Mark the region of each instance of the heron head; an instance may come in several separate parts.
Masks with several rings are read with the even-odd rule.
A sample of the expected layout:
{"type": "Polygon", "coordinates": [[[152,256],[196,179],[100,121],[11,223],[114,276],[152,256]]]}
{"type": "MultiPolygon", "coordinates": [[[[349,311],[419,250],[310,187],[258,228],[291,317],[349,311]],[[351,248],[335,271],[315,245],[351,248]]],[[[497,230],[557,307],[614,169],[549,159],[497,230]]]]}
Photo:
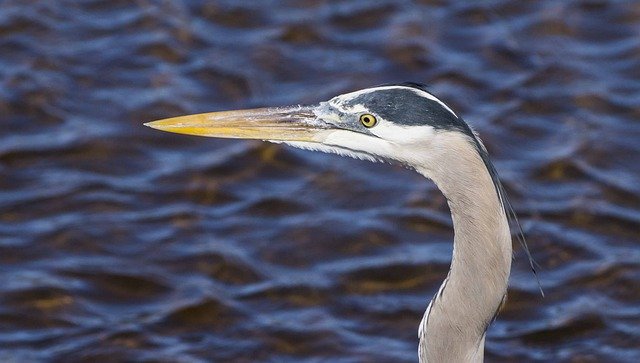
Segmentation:
{"type": "MultiPolygon", "coordinates": [[[[491,180],[505,213],[516,222],[520,231],[519,238],[527,253],[531,267],[535,274],[535,269],[519,224],[494,167],[480,140],[466,123],[442,101],[427,91],[424,86],[413,83],[373,87],[337,96],[327,101],[312,106],[294,106],[217,112],[183,116],[151,122],[144,125],[165,131],[211,137],[257,139],[286,144],[302,148],[327,152],[368,160],[397,162],[413,168],[435,182],[446,195],[449,188],[451,193],[456,193],[457,179],[469,181],[481,177],[483,166],[491,180]],[[462,173],[473,174],[471,178],[459,178],[462,173]],[[477,167],[468,167],[475,163],[477,167]]],[[[469,189],[473,182],[463,183],[461,187],[469,189]]]]}
{"type": "Polygon", "coordinates": [[[145,125],[161,130],[179,133],[213,137],[255,139],[288,144],[302,148],[334,153],[362,159],[392,161],[411,166],[424,162],[418,159],[430,155],[430,151],[442,150],[438,146],[444,135],[466,135],[467,142],[473,139],[472,130],[446,104],[431,94],[421,85],[410,83],[375,87],[336,96],[330,100],[309,106],[293,106],[217,112],[183,116],[152,122],[145,125]]]}

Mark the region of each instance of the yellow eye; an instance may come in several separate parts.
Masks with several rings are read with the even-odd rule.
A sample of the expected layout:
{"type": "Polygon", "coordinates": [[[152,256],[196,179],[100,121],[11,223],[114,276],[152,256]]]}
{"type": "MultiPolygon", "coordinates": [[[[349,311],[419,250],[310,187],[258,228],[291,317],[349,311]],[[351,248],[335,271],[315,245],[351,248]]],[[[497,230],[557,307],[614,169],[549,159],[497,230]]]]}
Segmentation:
{"type": "Polygon", "coordinates": [[[365,127],[370,128],[376,125],[377,123],[376,117],[370,114],[362,114],[360,117],[360,121],[365,127]]]}

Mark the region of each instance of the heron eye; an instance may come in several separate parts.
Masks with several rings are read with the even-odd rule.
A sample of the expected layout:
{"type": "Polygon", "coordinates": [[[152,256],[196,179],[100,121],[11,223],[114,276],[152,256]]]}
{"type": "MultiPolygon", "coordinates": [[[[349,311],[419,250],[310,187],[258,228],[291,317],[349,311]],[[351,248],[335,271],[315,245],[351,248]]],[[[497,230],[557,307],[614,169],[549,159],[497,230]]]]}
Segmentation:
{"type": "Polygon", "coordinates": [[[376,117],[370,114],[362,114],[360,117],[360,121],[365,127],[370,128],[376,125],[377,123],[376,117]]]}

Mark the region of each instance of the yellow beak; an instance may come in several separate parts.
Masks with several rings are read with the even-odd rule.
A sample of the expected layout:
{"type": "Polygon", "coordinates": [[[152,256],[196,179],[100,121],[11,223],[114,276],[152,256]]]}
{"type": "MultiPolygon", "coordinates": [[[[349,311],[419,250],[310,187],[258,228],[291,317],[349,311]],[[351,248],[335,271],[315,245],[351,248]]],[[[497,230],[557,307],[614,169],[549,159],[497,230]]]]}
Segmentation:
{"type": "Polygon", "coordinates": [[[309,106],[290,106],[288,107],[264,108],[215,112],[182,116],[145,123],[145,125],[163,131],[185,134],[212,137],[269,140],[278,141],[292,141],[321,142],[324,138],[325,132],[335,128],[331,125],[317,118],[313,111],[315,107],[309,106]]]}

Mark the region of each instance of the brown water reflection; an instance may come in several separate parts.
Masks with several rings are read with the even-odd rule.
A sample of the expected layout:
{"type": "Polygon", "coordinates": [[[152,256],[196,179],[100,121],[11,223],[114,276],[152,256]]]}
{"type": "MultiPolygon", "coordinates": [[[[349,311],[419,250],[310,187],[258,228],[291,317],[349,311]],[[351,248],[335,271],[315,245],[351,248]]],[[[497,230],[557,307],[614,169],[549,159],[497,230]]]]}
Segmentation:
{"type": "Polygon", "coordinates": [[[534,1],[530,2],[354,1],[161,1],[0,2],[0,194],[0,362],[246,361],[307,362],[416,361],[417,325],[427,303],[447,271],[451,250],[451,225],[445,200],[433,186],[408,170],[259,143],[212,140],[164,134],[143,128],[142,122],[175,115],[232,108],[316,102],[336,94],[376,84],[409,80],[427,83],[480,131],[522,219],[548,297],[541,299],[521,251],[517,250],[508,303],[487,338],[487,362],[635,362],[640,360],[640,231],[640,124],[640,4],[629,1],[534,1]]]}

